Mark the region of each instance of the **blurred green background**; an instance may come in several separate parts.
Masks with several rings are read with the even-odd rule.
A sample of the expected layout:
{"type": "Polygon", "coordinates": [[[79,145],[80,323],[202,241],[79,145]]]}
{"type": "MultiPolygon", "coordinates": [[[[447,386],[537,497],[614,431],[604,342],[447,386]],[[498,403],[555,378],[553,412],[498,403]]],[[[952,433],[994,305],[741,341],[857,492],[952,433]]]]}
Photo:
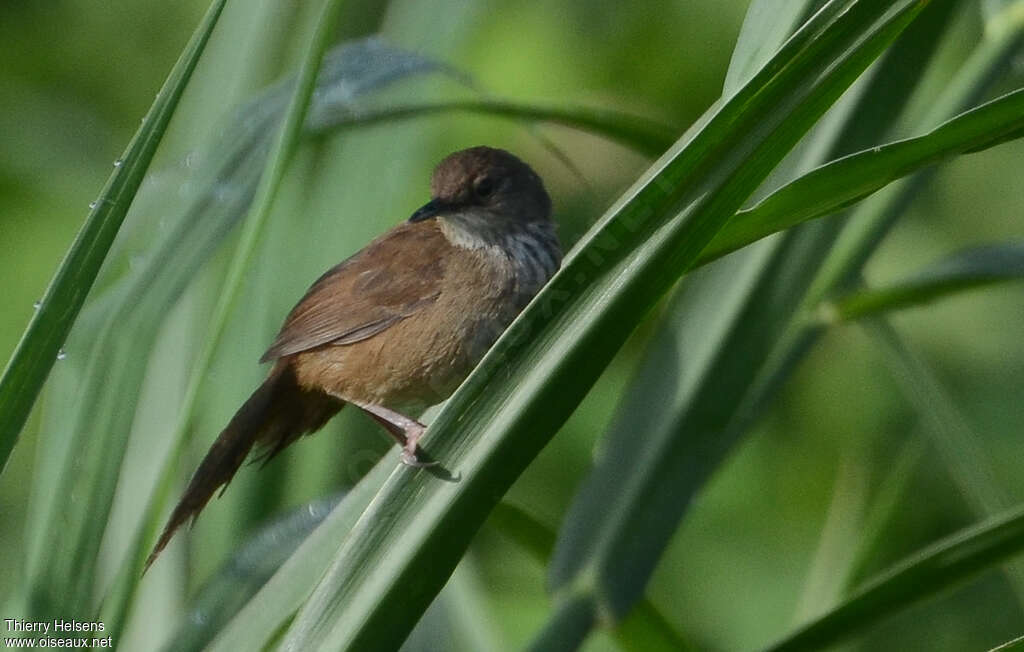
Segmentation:
{"type": "MultiPolygon", "coordinates": [[[[894,459],[923,425],[891,379],[882,352],[854,326],[835,329],[804,362],[773,408],[700,496],[655,575],[647,594],[676,628],[709,649],[747,649],[777,637],[837,597],[829,568],[842,566],[856,551],[860,533],[842,524],[857,523],[894,459]]],[[[0,323],[0,357],[8,358],[65,249],[206,6],[205,2],[160,3],[150,0],[66,1],[0,4],[0,134],[0,267],[8,272],[0,323]]],[[[348,131],[312,142],[296,159],[258,255],[258,262],[216,361],[196,423],[197,457],[263,372],[255,362],[289,306],[318,274],[423,203],[432,163],[451,150],[482,143],[509,148],[536,166],[550,187],[564,242],[571,243],[648,164],[641,156],[597,138],[554,126],[537,129],[564,151],[582,176],[564,166],[522,125],[496,118],[451,114],[348,131]]],[[[634,3],[399,0],[375,3],[356,2],[342,32],[354,37],[377,29],[390,43],[451,63],[497,95],[524,99],[580,102],[623,109],[685,128],[717,98],[747,3],[740,0],[690,0],[634,3]]],[[[976,292],[895,316],[896,325],[926,356],[970,421],[999,486],[1016,504],[1024,495],[1024,401],[1024,285],[1016,283],[976,292]]],[[[871,283],[895,279],[954,249],[970,244],[1024,237],[1024,145],[1017,141],[945,166],[872,260],[867,272],[871,283]]],[[[293,448],[259,476],[244,468],[226,496],[209,507],[196,527],[191,592],[208,577],[245,533],[271,515],[351,483],[345,453],[387,445],[358,415],[345,415],[325,432],[293,448]]],[[[230,107],[293,66],[315,11],[268,0],[230,4],[224,19],[234,32],[216,36],[205,60],[186,96],[182,114],[207,116],[230,107]]],[[[984,649],[1024,632],[1021,605],[1001,575],[992,572],[965,587],[894,618],[851,646],[878,649],[984,649]]],[[[509,499],[556,529],[651,328],[642,326],[559,435],[514,487],[509,499]]],[[[547,614],[543,567],[491,527],[483,529],[467,560],[467,579],[486,599],[477,608],[481,626],[507,650],[528,642],[547,614]]],[[[935,452],[924,446],[869,566],[875,570],[976,519],[935,452]]],[[[0,482],[0,605],[18,577],[36,448],[34,417],[0,482]]],[[[189,152],[215,124],[183,119],[176,120],[154,167],[152,184],[186,189],[189,152]]],[[[982,32],[976,3],[964,2],[929,82],[940,88],[982,32]]],[[[188,594],[146,598],[145,632],[129,631],[134,641],[158,641],[173,629],[188,594]]],[[[210,288],[226,266],[221,252],[171,318],[200,324],[210,305],[210,288]]],[[[181,362],[166,359],[175,342],[162,340],[165,370],[153,391],[169,416],[180,393],[181,362]]],[[[429,77],[387,92],[401,98],[438,97],[454,83],[429,77]]],[[[156,433],[128,453],[145,477],[143,460],[160,439],[156,433]]],[[[120,242],[122,261],[144,246],[144,228],[120,242]]],[[[114,523],[133,509],[127,498],[115,508],[114,523]]],[[[612,643],[599,635],[587,649],[607,649],[612,643]]],[[[129,470],[121,483],[141,482],[129,470]]]]}

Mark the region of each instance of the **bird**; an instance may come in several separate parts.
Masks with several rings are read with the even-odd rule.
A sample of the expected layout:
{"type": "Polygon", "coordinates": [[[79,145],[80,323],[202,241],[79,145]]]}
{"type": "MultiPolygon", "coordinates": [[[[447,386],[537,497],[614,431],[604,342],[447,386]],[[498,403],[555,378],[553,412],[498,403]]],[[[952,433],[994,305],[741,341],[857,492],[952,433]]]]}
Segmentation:
{"type": "Polygon", "coordinates": [[[353,405],[378,421],[401,446],[400,461],[414,467],[431,465],[420,458],[419,442],[427,427],[411,416],[448,398],[505,329],[561,266],[562,252],[552,215],[552,202],[539,175],[527,164],[506,150],[479,146],[451,153],[437,164],[430,179],[430,200],[407,218],[322,275],[296,304],[260,361],[273,363],[267,377],[235,413],[202,460],[170,516],[144,567],[148,569],[183,523],[195,520],[219,487],[224,489],[249,455],[265,463],[302,436],[317,431],[346,405],[353,405]]]}

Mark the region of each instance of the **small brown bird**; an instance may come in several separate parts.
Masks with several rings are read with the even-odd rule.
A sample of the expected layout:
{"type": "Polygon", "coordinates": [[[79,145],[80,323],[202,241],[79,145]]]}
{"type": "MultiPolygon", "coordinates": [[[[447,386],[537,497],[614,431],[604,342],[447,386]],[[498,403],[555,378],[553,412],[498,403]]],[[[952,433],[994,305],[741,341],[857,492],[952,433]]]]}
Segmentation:
{"type": "Polygon", "coordinates": [[[196,518],[216,490],[229,482],[255,445],[266,461],[303,435],[318,430],[347,403],[358,406],[385,427],[402,446],[401,461],[414,466],[426,465],[417,458],[417,445],[426,427],[408,415],[448,398],[497,338],[560,266],[562,254],[550,216],[551,202],[539,176],[525,163],[504,150],[481,146],[453,153],[439,163],[431,179],[432,199],[409,218],[321,276],[292,310],[276,338],[261,360],[275,362],[265,381],[239,409],[202,460],[147,561],[147,569],[185,521],[196,518]]]}

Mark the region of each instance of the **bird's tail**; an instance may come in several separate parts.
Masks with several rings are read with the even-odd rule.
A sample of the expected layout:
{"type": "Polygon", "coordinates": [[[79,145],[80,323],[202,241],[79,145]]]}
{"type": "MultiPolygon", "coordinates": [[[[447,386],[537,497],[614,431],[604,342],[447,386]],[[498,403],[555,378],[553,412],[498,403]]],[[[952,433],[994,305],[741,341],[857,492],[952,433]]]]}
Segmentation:
{"type": "Polygon", "coordinates": [[[203,459],[170,517],[145,566],[146,570],[168,543],[177,529],[189,519],[195,519],[217,489],[228,484],[254,446],[262,448],[261,459],[267,461],[304,434],[318,430],[343,407],[344,403],[324,393],[305,390],[299,386],[288,364],[281,360],[264,382],[242,405],[219,436],[203,459]]]}

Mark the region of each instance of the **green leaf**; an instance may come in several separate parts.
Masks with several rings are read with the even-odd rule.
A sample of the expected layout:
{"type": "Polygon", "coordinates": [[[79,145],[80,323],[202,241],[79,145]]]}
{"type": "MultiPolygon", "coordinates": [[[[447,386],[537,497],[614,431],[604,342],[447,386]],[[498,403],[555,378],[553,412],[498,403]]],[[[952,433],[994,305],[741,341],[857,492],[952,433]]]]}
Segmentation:
{"type": "MultiPolygon", "coordinates": [[[[812,286],[804,311],[807,317],[804,323],[796,327],[790,339],[792,351],[809,348],[825,330],[819,316],[826,311],[822,301],[860,283],[862,269],[886,234],[930,176],[928,171],[894,183],[863,203],[853,212],[828,259],[823,264],[812,286]]],[[[1018,55],[1024,45],[1024,20],[1014,23],[1014,31],[991,31],[971,54],[937,100],[927,105],[925,115],[918,120],[926,124],[933,124],[978,102],[1006,71],[1008,62],[1018,55]]],[[[984,517],[1006,502],[995,490],[996,485],[983,475],[986,465],[975,466],[976,474],[965,466],[985,459],[976,449],[974,438],[951,420],[930,432],[939,436],[936,441],[945,452],[943,457],[951,466],[952,474],[978,515],[984,517]],[[959,447],[965,452],[961,459],[955,452],[959,447]]],[[[1019,570],[1011,567],[1006,574],[1020,601],[1024,593],[1019,570]]]]}
{"type": "Polygon", "coordinates": [[[544,652],[550,650],[573,650],[579,648],[595,625],[597,608],[592,595],[578,594],[563,600],[555,607],[550,623],[528,647],[529,652],[544,652]]]}
{"type": "Polygon", "coordinates": [[[923,135],[860,151],[824,165],[791,182],[750,208],[739,211],[728,227],[721,232],[700,256],[701,265],[769,235],[813,219],[832,214],[868,196],[893,181],[960,154],[979,151],[1024,136],[1024,89],[1020,89],[967,111],[923,135]]]}
{"type": "Polygon", "coordinates": [[[828,107],[922,9],[921,3],[867,1],[833,2],[808,22],[748,84],[731,97],[698,133],[674,146],[591,230],[552,281],[514,323],[448,403],[429,430],[424,446],[456,475],[457,482],[444,482],[416,469],[397,468],[343,544],[333,564],[295,620],[282,644],[284,649],[374,649],[394,647],[404,637],[451,572],[475,532],[497,500],[571,412],[637,322],[695,261],[698,254],[784,155],[828,107]]]}
{"type": "MultiPolygon", "coordinates": [[[[901,214],[906,206],[930,177],[931,171],[927,170],[910,178],[893,183],[859,205],[840,235],[835,248],[815,282],[813,294],[819,302],[830,293],[837,292],[859,283],[861,269],[901,214]]],[[[923,125],[936,125],[980,102],[986,92],[1007,72],[1008,66],[1024,47],[1024,14],[1020,20],[1006,25],[1007,29],[989,32],[943,90],[941,96],[927,106],[926,114],[917,119],[923,125]]]]}
{"type": "Polygon", "coordinates": [[[190,604],[187,616],[164,648],[170,652],[183,652],[187,650],[201,651],[270,578],[323,521],[340,500],[341,496],[320,500],[301,506],[263,526],[239,548],[203,586],[190,604]]]}
{"type": "Polygon", "coordinates": [[[206,649],[210,652],[233,652],[239,650],[257,650],[265,648],[292,619],[296,611],[308,598],[317,581],[327,570],[328,564],[341,541],[350,530],[395,468],[393,459],[382,459],[374,467],[342,500],[313,533],[302,542],[288,559],[226,626],[221,629],[206,649]]]}
{"type": "MultiPolygon", "coordinates": [[[[666,652],[697,649],[675,630],[654,604],[645,598],[640,600],[629,616],[611,632],[616,641],[623,650],[633,650],[646,652],[662,650],[666,652]]],[[[520,508],[503,501],[494,507],[488,522],[526,551],[542,565],[548,565],[557,535],[550,528],[520,508]]]]}
{"type": "Polygon", "coordinates": [[[917,553],[865,585],[834,609],[766,649],[772,652],[794,652],[800,650],[819,650],[834,644],[917,602],[1001,562],[1024,549],[1024,508],[1015,508],[985,522],[946,538],[917,553]]]}
{"type": "MultiPolygon", "coordinates": [[[[1013,504],[996,480],[992,462],[982,445],[982,438],[972,430],[967,420],[924,361],[883,317],[860,322],[883,349],[884,357],[898,384],[917,411],[925,425],[924,431],[939,453],[968,504],[978,514],[985,516],[1000,512],[1013,504]]],[[[1024,605],[1024,567],[1019,562],[1007,565],[1004,570],[1017,597],[1019,605],[1024,605]]]]}
{"type": "MultiPolygon", "coordinates": [[[[787,337],[819,265],[829,250],[837,226],[824,222],[772,239],[690,275],[671,301],[607,433],[593,471],[575,498],[562,528],[550,575],[554,591],[573,595],[584,590],[594,594],[608,619],[621,618],[641,592],[693,497],[762,410],[765,397],[786,375],[771,373],[780,350],[790,355],[787,337]]],[[[935,41],[934,17],[913,26],[878,69],[848,115],[859,118],[863,106],[880,101],[898,102],[885,89],[912,87],[931,51],[925,44],[935,41]],[[914,66],[903,68],[907,48],[914,66]]],[[[818,149],[844,151],[880,134],[871,131],[888,128],[886,119],[860,126],[853,120],[816,133],[818,149]]],[[[900,103],[887,105],[892,116],[899,115],[900,103]]]]}
{"type": "Polygon", "coordinates": [[[538,562],[546,564],[549,560],[555,544],[555,534],[553,530],[520,507],[511,504],[506,501],[502,501],[495,506],[490,515],[488,522],[492,524],[504,535],[513,541],[538,562]]]}
{"type": "MultiPolygon", "coordinates": [[[[289,163],[297,150],[325,52],[332,40],[342,5],[341,0],[327,0],[311,41],[299,68],[293,90],[278,132],[273,142],[257,187],[250,212],[245,222],[210,322],[209,331],[190,374],[181,411],[181,417],[171,438],[177,443],[175,452],[165,466],[156,494],[162,500],[173,481],[173,466],[183,451],[194,405],[245,277],[289,163]]],[[[138,581],[130,581],[142,575],[146,551],[155,544],[156,531],[147,528],[130,555],[127,574],[129,587],[119,593],[107,621],[114,632],[119,632],[126,618],[138,581]]],[[[152,524],[154,516],[148,518],[152,524]]]]}
{"type": "Polygon", "coordinates": [[[910,435],[894,456],[886,458],[886,469],[884,475],[879,482],[865,518],[860,525],[861,534],[856,554],[842,574],[844,594],[848,592],[868,577],[867,567],[877,558],[888,542],[887,529],[890,524],[901,515],[899,509],[908,493],[915,471],[923,459],[928,444],[915,432],[910,435]]]}
{"type": "Polygon", "coordinates": [[[440,649],[468,650],[486,652],[496,652],[502,649],[494,628],[495,614],[492,607],[485,578],[472,558],[465,558],[460,564],[442,591],[413,631],[400,652],[433,652],[440,649]]]}
{"type": "Polygon", "coordinates": [[[728,95],[740,88],[777,51],[780,46],[804,21],[808,15],[826,3],[822,0],[754,0],[748,7],[741,30],[731,57],[724,84],[724,94],[728,95]]]}
{"type": "Polygon", "coordinates": [[[651,119],[611,109],[577,105],[559,105],[536,102],[519,102],[506,99],[489,98],[472,100],[446,100],[408,105],[390,105],[378,107],[356,108],[339,107],[336,111],[325,113],[323,124],[309,125],[312,133],[328,133],[338,129],[366,126],[377,123],[417,118],[448,112],[463,112],[509,118],[522,121],[550,122],[587,132],[619,143],[647,155],[658,156],[671,146],[682,130],[651,119]]]}
{"type": "Polygon", "coordinates": [[[1015,650],[1024,650],[1024,635],[1011,640],[992,649],[990,652],[1009,652],[1015,650]]]}
{"type": "MultiPolygon", "coordinates": [[[[873,197],[855,211],[830,256],[822,267],[812,287],[806,309],[809,314],[816,310],[821,297],[830,295],[859,277],[860,270],[913,195],[921,186],[921,179],[898,183],[873,197]]],[[[991,32],[962,67],[939,99],[931,104],[928,114],[922,121],[933,123],[944,117],[974,103],[1005,69],[1005,65],[1019,50],[1024,29],[1024,23],[1017,23],[1015,32],[991,32]]],[[[795,352],[810,347],[822,332],[820,327],[808,323],[796,328],[790,338],[789,348],[795,352]]],[[[797,358],[799,353],[781,355],[777,373],[783,373],[787,358],[797,358]]],[[[1010,578],[1017,586],[1016,575],[1011,574],[1010,578]]],[[[993,485],[984,482],[987,489],[993,485]]]]}
{"type": "Polygon", "coordinates": [[[701,649],[678,634],[672,624],[667,621],[662,612],[648,599],[643,599],[636,604],[627,617],[616,626],[612,633],[617,644],[627,652],[684,652],[701,649]]]}
{"type": "Polygon", "coordinates": [[[817,538],[817,543],[803,579],[792,617],[795,622],[802,622],[819,613],[822,605],[834,605],[845,592],[847,580],[841,569],[853,568],[866,512],[871,481],[865,470],[867,457],[857,444],[845,444],[839,451],[831,496],[817,538]]]}
{"type": "Polygon", "coordinates": [[[54,363],[61,355],[60,351],[109,251],[182,95],[216,24],[224,5],[224,0],[214,0],[170,73],[138,130],[120,159],[114,162],[115,169],[91,207],[90,213],[57,271],[0,379],[0,473],[4,469],[32,407],[54,363]]]}
{"type": "MultiPolygon", "coordinates": [[[[943,459],[967,502],[978,515],[990,515],[1010,507],[1013,503],[996,481],[992,463],[981,444],[982,439],[974,432],[954,401],[920,355],[898,335],[897,331],[882,317],[860,322],[883,351],[883,356],[897,382],[926,425],[925,431],[943,459]]],[[[1019,593],[1024,587],[1019,579],[1016,588],[1019,593]]]]}
{"type": "Polygon", "coordinates": [[[956,252],[900,282],[884,287],[854,291],[823,306],[821,313],[831,319],[848,321],[920,305],[957,293],[1001,282],[1024,279],[1024,242],[1016,242],[973,247],[956,252]]]}

